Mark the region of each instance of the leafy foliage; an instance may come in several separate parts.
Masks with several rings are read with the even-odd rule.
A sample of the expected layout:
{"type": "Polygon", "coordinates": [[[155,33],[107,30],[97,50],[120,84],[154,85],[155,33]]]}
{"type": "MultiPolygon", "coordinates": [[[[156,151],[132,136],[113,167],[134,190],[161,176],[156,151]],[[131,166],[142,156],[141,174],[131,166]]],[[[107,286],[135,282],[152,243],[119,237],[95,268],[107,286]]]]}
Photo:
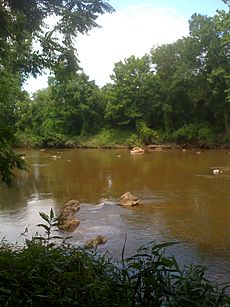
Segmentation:
{"type": "Polygon", "coordinates": [[[2,306],[80,306],[224,306],[230,303],[229,298],[225,293],[225,289],[220,290],[217,286],[211,284],[204,276],[205,268],[198,266],[187,266],[181,269],[174,257],[165,255],[165,249],[171,247],[175,242],[157,244],[153,242],[144,247],[140,248],[134,256],[127,258],[122,257],[122,260],[118,262],[110,258],[106,254],[102,255],[93,249],[69,246],[66,242],[55,246],[54,240],[62,237],[52,235],[52,231],[56,229],[56,219],[52,210],[49,215],[40,212],[41,217],[45,223],[37,225],[45,229],[45,236],[38,236],[26,240],[26,245],[22,247],[13,246],[4,241],[0,243],[0,301],[2,306]]]}
{"type": "Polygon", "coordinates": [[[157,143],[158,136],[157,132],[148,127],[147,126],[145,122],[141,121],[137,123],[137,130],[140,141],[146,144],[155,143],[157,143]]]}
{"type": "Polygon", "coordinates": [[[115,127],[124,127],[133,129],[137,126],[137,121],[144,120],[144,121],[148,120],[152,113],[153,104],[153,100],[157,94],[154,89],[156,89],[154,76],[151,71],[150,66],[151,63],[148,55],[141,58],[136,58],[132,56],[124,61],[124,63],[120,62],[115,64],[114,73],[112,76],[114,83],[108,90],[105,87],[106,101],[107,101],[105,118],[115,127]]]}
{"type": "Polygon", "coordinates": [[[11,129],[5,125],[2,125],[2,123],[0,123],[0,174],[2,181],[9,185],[12,183],[12,179],[13,173],[12,171],[15,167],[21,169],[26,169],[26,165],[23,159],[22,160],[23,155],[19,154],[15,154],[12,150],[12,147],[14,144],[15,139],[14,136],[12,129],[11,129]]]}
{"type": "MultiPolygon", "coordinates": [[[[230,14],[229,10],[217,11],[213,17],[204,16],[196,13],[192,15],[189,21],[189,35],[171,44],[166,44],[152,49],[150,53],[140,58],[132,56],[115,64],[111,78],[113,82],[101,88],[88,78],[81,68],[76,56],[74,39],[78,33],[85,33],[97,25],[96,20],[99,14],[113,11],[108,2],[100,0],[88,1],[58,0],[47,1],[43,0],[19,1],[11,1],[5,0],[0,3],[0,71],[0,89],[1,125],[14,127],[22,143],[27,146],[64,146],[77,140],[78,143],[88,146],[108,146],[118,144],[132,146],[140,144],[157,143],[163,140],[189,143],[206,147],[228,141],[230,133],[230,68],[229,37],[230,14]],[[29,74],[37,75],[46,67],[51,69],[48,88],[34,94],[32,99],[21,90],[21,86],[29,74]],[[52,16],[53,26],[45,25],[52,16]],[[33,49],[34,41],[40,47],[33,49]]],[[[15,160],[6,171],[17,164],[15,160]]],[[[230,1],[223,1],[229,6],[230,1]]],[[[8,146],[12,143],[9,139],[8,146]]]]}
{"type": "Polygon", "coordinates": [[[88,137],[85,138],[80,144],[84,147],[90,146],[97,147],[107,147],[107,148],[111,147],[128,146],[139,145],[140,143],[136,134],[132,133],[132,131],[119,129],[107,129],[103,128],[96,134],[92,136],[88,137]]]}
{"type": "Polygon", "coordinates": [[[50,78],[50,86],[51,94],[50,98],[54,105],[54,109],[58,109],[58,117],[61,123],[61,128],[63,133],[69,135],[76,135],[96,132],[100,126],[103,119],[104,110],[101,101],[100,91],[93,81],[89,81],[89,79],[81,70],[73,73],[64,75],[62,64],[61,66],[57,66],[55,73],[55,78],[50,78]]]}
{"type": "MultiPolygon", "coordinates": [[[[34,120],[34,106],[31,106],[28,98],[22,90],[21,87],[29,75],[38,76],[44,68],[48,68],[53,71],[57,71],[57,66],[63,66],[66,73],[76,72],[79,67],[74,45],[76,36],[80,33],[84,34],[94,27],[98,27],[96,20],[99,15],[108,12],[113,12],[113,9],[108,2],[101,0],[84,1],[62,0],[34,0],[26,1],[4,0],[0,2],[0,102],[1,114],[0,118],[2,130],[6,126],[13,127],[17,126],[17,128],[28,134],[28,128],[34,120]],[[26,104],[30,108],[22,111],[26,104]],[[24,99],[26,103],[22,103],[24,99]]],[[[19,156],[14,154],[12,150],[14,133],[7,133],[0,143],[1,161],[0,174],[4,182],[9,183],[13,168],[17,167],[21,168],[23,164],[19,156]]],[[[41,114],[36,114],[35,125],[39,126],[40,121],[43,123],[42,136],[35,136],[39,143],[41,138],[47,143],[54,138],[62,141],[63,137],[61,133],[54,134],[53,130],[56,125],[55,120],[46,118],[44,123],[41,114]]],[[[46,107],[46,117],[50,109],[46,107]]],[[[34,127],[38,132],[40,127],[34,127]]]]}
{"type": "Polygon", "coordinates": [[[102,0],[84,1],[60,0],[49,0],[13,1],[3,0],[0,5],[0,14],[1,18],[0,31],[0,57],[3,61],[4,65],[8,65],[15,71],[20,71],[25,77],[31,73],[36,76],[45,67],[54,68],[57,62],[61,61],[74,70],[77,66],[77,60],[75,56],[74,39],[79,33],[86,33],[94,27],[98,27],[96,20],[99,14],[114,11],[108,2],[102,0]],[[33,44],[35,41],[38,47],[34,51],[33,44]],[[47,23],[48,19],[52,19],[52,22],[47,23]]]}
{"type": "Polygon", "coordinates": [[[173,133],[172,138],[175,141],[179,143],[186,143],[201,146],[201,147],[205,147],[209,145],[213,145],[217,144],[217,140],[215,140],[213,130],[207,126],[207,125],[202,124],[202,125],[195,123],[197,124],[192,124],[186,125],[181,128],[180,128],[173,133]]]}

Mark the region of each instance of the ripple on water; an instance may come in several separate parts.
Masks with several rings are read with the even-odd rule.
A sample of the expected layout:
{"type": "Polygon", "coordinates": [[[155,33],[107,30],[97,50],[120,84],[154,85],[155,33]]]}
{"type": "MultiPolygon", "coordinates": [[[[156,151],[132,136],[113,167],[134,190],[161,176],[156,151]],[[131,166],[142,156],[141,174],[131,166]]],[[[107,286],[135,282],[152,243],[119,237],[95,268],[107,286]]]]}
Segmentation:
{"type": "Polygon", "coordinates": [[[31,166],[36,167],[46,167],[50,165],[51,164],[42,164],[36,163],[32,163],[31,166]]]}
{"type": "Polygon", "coordinates": [[[222,174],[217,175],[201,174],[195,175],[198,177],[202,177],[208,179],[215,180],[230,179],[230,175],[226,175],[222,173],[222,174]]]}

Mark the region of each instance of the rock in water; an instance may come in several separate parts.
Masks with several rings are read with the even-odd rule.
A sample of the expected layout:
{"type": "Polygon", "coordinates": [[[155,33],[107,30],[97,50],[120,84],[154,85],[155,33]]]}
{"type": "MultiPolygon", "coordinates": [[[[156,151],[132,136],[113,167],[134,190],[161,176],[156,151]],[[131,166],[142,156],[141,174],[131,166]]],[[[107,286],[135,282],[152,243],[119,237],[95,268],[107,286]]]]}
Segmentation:
{"type": "Polygon", "coordinates": [[[76,200],[70,200],[64,207],[61,212],[58,218],[58,227],[60,230],[69,231],[74,231],[76,228],[80,223],[80,222],[75,216],[75,214],[80,208],[79,202],[76,200]]]}
{"type": "Polygon", "coordinates": [[[213,171],[212,171],[214,175],[222,174],[224,172],[222,170],[218,169],[213,169],[213,171]]]}
{"type": "Polygon", "coordinates": [[[132,154],[143,154],[144,153],[144,149],[143,149],[140,147],[135,147],[129,152],[132,154]]]}
{"type": "Polygon", "coordinates": [[[107,238],[104,236],[99,235],[94,238],[87,240],[85,244],[85,247],[91,248],[95,248],[99,245],[101,244],[105,244],[107,242],[107,238]]]}
{"type": "Polygon", "coordinates": [[[121,196],[118,204],[123,206],[126,207],[132,207],[140,204],[141,200],[137,198],[137,197],[133,195],[129,192],[127,192],[125,193],[121,196]]]}

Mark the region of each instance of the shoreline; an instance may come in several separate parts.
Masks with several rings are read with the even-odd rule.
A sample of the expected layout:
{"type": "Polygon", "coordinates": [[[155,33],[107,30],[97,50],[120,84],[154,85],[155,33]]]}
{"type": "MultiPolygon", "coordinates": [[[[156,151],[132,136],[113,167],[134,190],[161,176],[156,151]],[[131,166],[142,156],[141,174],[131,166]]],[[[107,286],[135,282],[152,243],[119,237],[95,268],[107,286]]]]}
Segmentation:
{"type": "MultiPolygon", "coordinates": [[[[183,149],[187,150],[198,149],[202,150],[221,149],[230,149],[230,143],[222,144],[208,145],[199,145],[191,144],[185,143],[187,144],[166,143],[162,143],[160,144],[153,144],[139,145],[139,148],[140,147],[147,151],[154,151],[177,150],[183,150],[183,149]]],[[[29,145],[19,146],[15,148],[22,149],[76,149],[111,149],[115,149],[119,150],[120,149],[124,149],[129,150],[136,146],[135,145],[131,146],[132,145],[127,145],[111,144],[105,145],[83,144],[51,144],[44,146],[37,145],[33,145],[27,144],[29,145]]]]}

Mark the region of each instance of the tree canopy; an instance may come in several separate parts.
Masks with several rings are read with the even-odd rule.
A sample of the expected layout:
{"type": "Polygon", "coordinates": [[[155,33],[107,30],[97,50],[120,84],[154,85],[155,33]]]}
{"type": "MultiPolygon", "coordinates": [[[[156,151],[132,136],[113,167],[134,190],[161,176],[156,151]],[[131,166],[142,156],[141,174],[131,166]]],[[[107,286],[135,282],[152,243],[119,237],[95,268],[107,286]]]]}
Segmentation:
{"type": "Polygon", "coordinates": [[[87,33],[91,28],[100,26],[95,22],[98,16],[107,12],[114,11],[107,1],[99,0],[89,0],[85,1],[73,0],[23,0],[19,1],[15,0],[2,0],[0,4],[0,57],[2,66],[9,66],[15,72],[20,72],[24,77],[31,73],[36,76],[45,67],[53,68],[58,61],[64,61],[69,64],[76,65],[77,59],[75,55],[75,39],[79,33],[87,33]]]}
{"type": "MultiPolygon", "coordinates": [[[[82,142],[85,138],[97,135],[104,137],[103,145],[109,140],[109,133],[118,137],[127,135],[126,144],[133,145],[137,143],[165,142],[192,143],[193,145],[206,147],[230,142],[230,9],[218,11],[211,17],[196,13],[192,15],[189,21],[189,35],[171,43],[152,48],[151,52],[139,58],[132,55],[116,63],[111,77],[112,82],[100,88],[81,69],[76,54],[76,38],[79,33],[85,33],[97,25],[96,20],[99,15],[114,11],[106,1],[51,0],[9,1],[1,1],[0,15],[5,17],[0,19],[0,101],[1,113],[0,130],[9,131],[0,146],[0,151],[7,149],[6,157],[13,157],[13,161],[18,161],[11,150],[13,143],[10,138],[16,133],[22,145],[45,146],[82,142]],[[38,91],[31,99],[20,87],[29,74],[38,75],[44,68],[49,68],[51,72],[47,89],[38,91]]],[[[22,166],[12,162],[6,170],[6,175],[15,166],[22,166]]],[[[224,0],[225,4],[230,8],[230,0],[224,0]]],[[[2,177],[6,181],[2,171],[0,170],[2,177]]]]}
{"type": "Polygon", "coordinates": [[[12,136],[14,135],[16,123],[16,116],[20,103],[25,95],[21,88],[24,81],[31,75],[36,76],[41,73],[44,68],[49,68],[52,72],[61,62],[67,70],[75,72],[79,68],[75,45],[75,39],[79,33],[87,33],[91,28],[99,26],[96,21],[98,16],[107,12],[112,13],[113,9],[107,1],[99,0],[88,0],[84,1],[74,0],[2,0],[0,3],[0,87],[1,91],[0,98],[0,105],[1,109],[0,120],[0,131],[5,131],[4,138],[0,143],[1,166],[0,171],[0,175],[4,181],[9,182],[10,176],[10,171],[15,165],[21,167],[22,163],[16,163],[21,158],[12,152],[12,136]]]}

